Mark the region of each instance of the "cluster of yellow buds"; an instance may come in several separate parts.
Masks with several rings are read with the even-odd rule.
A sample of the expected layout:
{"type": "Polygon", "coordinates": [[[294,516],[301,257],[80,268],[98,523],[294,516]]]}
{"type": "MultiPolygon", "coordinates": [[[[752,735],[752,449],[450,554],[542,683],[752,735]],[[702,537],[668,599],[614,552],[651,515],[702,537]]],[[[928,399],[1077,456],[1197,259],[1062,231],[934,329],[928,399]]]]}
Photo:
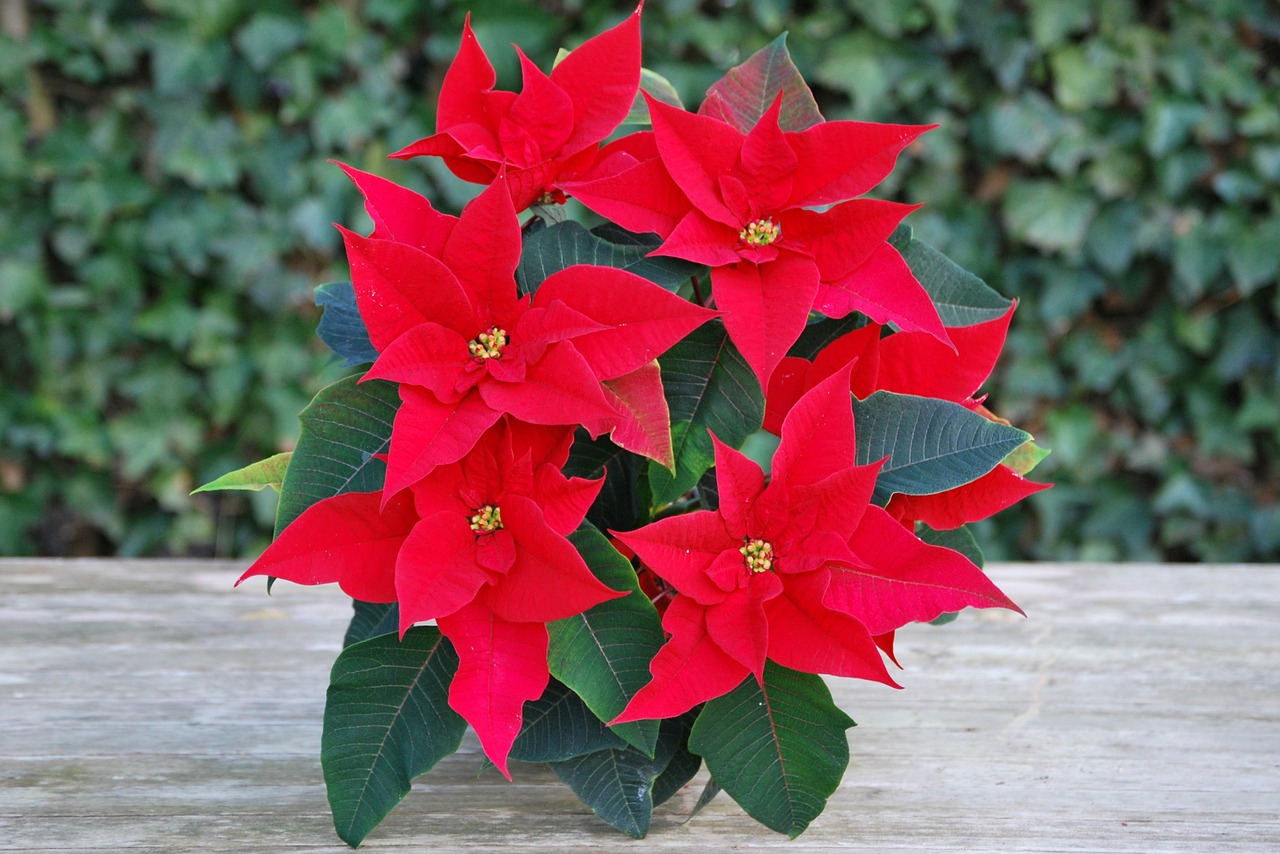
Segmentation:
{"type": "Polygon", "coordinates": [[[759,538],[747,541],[739,550],[744,556],[747,568],[754,573],[769,571],[773,568],[774,556],[772,544],[759,538]]]}
{"type": "Polygon", "coordinates": [[[478,509],[470,518],[470,527],[473,532],[480,533],[491,533],[503,527],[500,508],[491,504],[487,504],[478,509]]]}
{"type": "Polygon", "coordinates": [[[752,246],[758,247],[770,245],[779,239],[781,235],[781,227],[770,218],[765,218],[752,221],[745,228],[740,231],[739,236],[741,240],[752,246]]]}
{"type": "Polygon", "coordinates": [[[507,331],[494,326],[487,332],[482,332],[473,340],[469,344],[469,351],[473,357],[483,360],[499,358],[503,349],[508,342],[507,331]]]}

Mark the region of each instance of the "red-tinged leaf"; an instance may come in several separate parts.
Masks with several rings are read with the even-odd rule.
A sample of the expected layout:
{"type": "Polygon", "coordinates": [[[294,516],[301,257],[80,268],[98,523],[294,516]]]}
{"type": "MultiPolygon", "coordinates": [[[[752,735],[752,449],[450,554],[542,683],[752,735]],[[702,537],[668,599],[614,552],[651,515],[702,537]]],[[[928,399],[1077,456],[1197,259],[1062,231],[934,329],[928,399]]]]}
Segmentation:
{"type": "Polygon", "coordinates": [[[358,306],[368,330],[371,343],[380,351],[411,327],[429,321],[440,323],[466,335],[473,324],[471,302],[451,271],[438,260],[413,246],[393,241],[369,239],[339,227],[344,239],[358,306]]]}
{"type": "Polygon", "coordinates": [[[520,48],[516,47],[522,71],[522,88],[499,130],[508,154],[514,153],[505,145],[507,135],[516,129],[534,142],[534,156],[525,162],[512,161],[521,166],[529,166],[543,159],[556,156],[572,133],[574,120],[574,106],[568,94],[530,60],[520,48]]]}
{"type": "Polygon", "coordinates": [[[588,40],[567,55],[552,71],[551,80],[571,97],[574,113],[573,132],[563,147],[564,153],[572,153],[604,139],[625,119],[635,100],[640,81],[641,58],[640,23],[642,1],[633,13],[618,25],[588,40]]]}
{"type": "Polygon", "coordinates": [[[791,191],[797,159],[778,124],[782,98],[781,92],[757,123],[750,129],[742,148],[740,177],[749,196],[761,211],[775,211],[785,207],[791,191]]]}
{"type": "Polygon", "coordinates": [[[892,631],[912,621],[928,622],[941,614],[969,607],[985,608],[1002,607],[1022,613],[970,560],[956,551],[924,543],[884,510],[873,506],[867,510],[850,546],[868,568],[833,567],[830,583],[823,600],[827,606],[852,616],[876,635],[892,631]]]}
{"type": "Polygon", "coordinates": [[[672,636],[651,661],[650,670],[654,678],[636,693],[621,714],[611,721],[610,725],[639,720],[672,718],[685,713],[698,704],[727,693],[739,685],[751,671],[719,647],[707,632],[705,608],[686,597],[675,597],[663,616],[663,628],[672,636]]]}
{"type": "Polygon", "coordinates": [[[488,406],[534,424],[581,424],[594,434],[611,430],[617,414],[604,396],[595,374],[569,342],[561,342],[548,347],[540,360],[527,366],[525,381],[520,383],[486,382],[479,386],[479,392],[488,406]]]}
{"type": "Polygon", "coordinates": [[[861,196],[880,182],[892,171],[900,152],[920,135],[936,126],[914,126],[845,121],[820,123],[800,133],[788,134],[788,141],[799,159],[789,207],[812,207],[835,203],[861,196]]]}
{"type": "Polygon", "coordinates": [[[504,619],[520,622],[547,622],[577,615],[602,602],[628,595],[610,588],[595,577],[571,543],[548,526],[542,512],[534,502],[524,496],[509,496],[502,501],[503,524],[516,540],[516,559],[504,578],[486,591],[486,599],[495,614],[504,619]]]}
{"type": "Polygon", "coordinates": [[[589,479],[579,477],[567,478],[556,468],[550,465],[542,465],[536,470],[531,496],[540,508],[549,527],[558,534],[565,537],[578,528],[603,485],[604,478],[589,479]]]}
{"type": "Polygon", "coordinates": [[[782,229],[788,240],[794,238],[801,242],[817,263],[823,281],[836,281],[846,276],[867,261],[895,230],[903,218],[921,206],[871,199],[858,199],[835,206],[821,213],[805,210],[788,212],[783,219],[782,229]]]}
{"type": "Polygon", "coordinates": [[[717,313],[693,304],[642,277],[623,270],[589,265],[575,265],[553,274],[544,281],[534,298],[535,305],[542,306],[556,299],[600,325],[601,330],[574,337],[573,345],[601,380],[613,380],[641,369],[717,313]]]}
{"type": "Polygon", "coordinates": [[[293,521],[241,577],[236,585],[253,576],[276,577],[307,586],[336,582],[349,596],[367,602],[395,602],[397,597],[394,582],[396,556],[417,519],[412,500],[407,496],[390,500],[381,511],[382,493],[350,493],[329,497],[314,504],[293,521]]]}
{"type": "Polygon", "coordinates": [[[884,243],[878,246],[864,264],[841,279],[822,283],[814,307],[830,317],[842,317],[857,309],[879,324],[893,323],[902,330],[926,332],[950,346],[950,340],[928,292],[920,285],[899,253],[890,244],[884,243]]]}
{"type": "Polygon", "coordinates": [[[869,680],[900,688],[891,677],[867,628],[856,619],[825,607],[821,598],[826,582],[822,573],[788,576],[783,594],[769,601],[765,607],[770,628],[768,657],[779,664],[803,672],[828,674],[869,680]]]}
{"type": "Polygon", "coordinates": [[[619,416],[610,437],[617,446],[655,461],[669,469],[674,468],[674,455],[669,408],[664,391],[659,364],[653,361],[630,373],[601,383],[604,394],[619,416]]]}
{"type": "Polygon", "coordinates": [[[832,471],[848,468],[854,464],[856,451],[852,402],[848,388],[852,366],[847,365],[804,394],[790,411],[783,423],[780,444],[773,458],[772,469],[774,482],[782,482],[793,488],[823,481],[832,471]]]}
{"type": "Polygon", "coordinates": [[[560,183],[561,190],[582,202],[586,207],[630,231],[638,233],[655,232],[664,236],[669,235],[692,207],[688,199],[671,177],[660,158],[655,156],[615,173],[593,176],[592,180],[560,183]]]}
{"type": "Polygon", "coordinates": [[[503,178],[498,178],[477,197],[467,204],[449,239],[442,256],[443,263],[455,273],[463,287],[469,291],[480,311],[489,316],[481,318],[481,325],[485,325],[492,317],[504,322],[512,315],[517,297],[514,274],[519,261],[521,242],[519,221],[503,178]]]}
{"type": "Polygon", "coordinates": [[[963,486],[931,495],[894,495],[886,509],[896,518],[922,521],[936,530],[947,530],[985,519],[1029,496],[1050,487],[1050,485],[1026,480],[1005,465],[999,465],[987,474],[963,486]]]}
{"type": "Polygon", "coordinates": [[[818,293],[818,270],[810,259],[784,251],[774,261],[758,266],[749,262],[713,269],[711,275],[714,298],[730,337],[754,372],[762,388],[766,388],[773,371],[799,337],[806,324],[809,312],[818,293]]]}
{"type": "Polygon", "coordinates": [[[877,389],[912,395],[962,402],[973,396],[990,375],[1003,347],[1014,306],[1001,317],[971,326],[947,328],[947,333],[955,347],[954,351],[927,334],[905,331],[891,335],[880,342],[881,360],[877,389]]]}
{"type": "Polygon", "coordinates": [[[432,322],[425,322],[412,327],[396,338],[386,347],[362,380],[381,379],[428,388],[442,400],[451,401],[458,400],[467,387],[474,384],[474,379],[464,383],[464,374],[473,361],[466,339],[453,330],[432,322]]]}
{"type": "Polygon", "coordinates": [[[695,207],[711,218],[731,226],[741,227],[737,214],[727,208],[721,198],[719,190],[721,176],[730,173],[737,164],[745,136],[730,126],[718,120],[692,114],[666,105],[646,96],[650,112],[655,140],[666,169],[695,207]]]}
{"type": "Polygon", "coordinates": [[[400,386],[402,404],[395,418],[384,494],[391,496],[426,477],[436,466],[458,461],[471,449],[487,429],[497,421],[502,413],[491,408],[473,391],[456,404],[442,404],[431,392],[414,386],[400,386]]]}
{"type": "Polygon", "coordinates": [[[442,512],[421,519],[403,543],[395,564],[395,584],[399,607],[399,627],[401,636],[415,623],[450,615],[472,602],[487,579],[484,570],[477,564],[475,552],[477,536],[471,529],[464,513],[442,512]]]}
{"type": "Polygon", "coordinates": [[[452,643],[460,659],[458,669],[450,686],[449,705],[475,728],[488,759],[510,780],[507,756],[522,724],[524,703],[542,696],[550,677],[547,661],[548,633],[543,623],[516,623],[500,619],[480,603],[474,603],[437,622],[441,631],[452,643]]]}
{"type": "Polygon", "coordinates": [[[702,604],[713,604],[723,600],[725,593],[707,576],[707,570],[726,551],[736,551],[741,545],[741,538],[735,538],[727,532],[719,514],[709,511],[698,511],[693,513],[668,517],[631,532],[609,532],[640,557],[643,563],[683,594],[702,604]]]}
{"type": "Polygon", "coordinates": [[[435,257],[441,256],[445,244],[458,219],[436,211],[426,197],[386,179],[354,168],[338,161],[331,161],[337,164],[356,186],[365,199],[365,208],[376,226],[371,238],[391,240],[411,245],[435,257]]]}
{"type": "Polygon", "coordinates": [[[809,388],[808,379],[811,363],[806,359],[795,357],[786,357],[779,362],[771,377],[766,399],[766,407],[763,425],[763,429],[775,435],[780,435],[783,421],[792,408],[802,395],[809,388]]]}
{"type": "Polygon", "coordinates": [[[680,221],[662,244],[650,254],[657,256],[675,257],[714,267],[736,264],[741,258],[738,250],[740,228],[729,226],[708,217],[697,209],[692,209],[680,221]]]}
{"type": "Polygon", "coordinates": [[[751,516],[751,508],[764,489],[764,474],[760,466],[736,450],[724,444],[712,433],[715,458],[715,474],[719,500],[719,510],[727,533],[733,538],[742,538],[747,535],[748,521],[751,516]]]}
{"type": "Polygon", "coordinates": [[[723,602],[707,607],[705,611],[706,630],[714,642],[726,653],[755,676],[758,681],[762,681],[769,641],[770,628],[765,611],[765,601],[776,597],[783,587],[777,574],[767,572],[751,579],[747,587],[726,598],[723,602]]]}
{"type": "Polygon", "coordinates": [[[482,95],[492,89],[496,81],[496,74],[492,66],[471,27],[469,12],[465,22],[458,52],[446,73],[442,83],[437,108],[437,130],[443,130],[457,125],[474,124],[489,126],[494,119],[485,113],[487,104],[482,95]]]}
{"type": "Polygon", "coordinates": [[[780,121],[783,131],[800,131],[824,121],[810,90],[788,52],[785,33],[725,74],[709,88],[699,113],[727,122],[745,133],[757,124],[771,104],[781,95],[780,121]]]}

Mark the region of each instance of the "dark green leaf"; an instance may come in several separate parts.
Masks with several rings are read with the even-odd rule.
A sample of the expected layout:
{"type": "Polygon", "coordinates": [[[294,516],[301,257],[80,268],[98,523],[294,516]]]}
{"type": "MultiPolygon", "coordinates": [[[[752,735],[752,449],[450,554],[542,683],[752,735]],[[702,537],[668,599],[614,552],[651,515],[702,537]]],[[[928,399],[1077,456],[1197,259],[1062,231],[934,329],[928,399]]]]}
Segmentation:
{"type": "Polygon", "coordinates": [[[386,465],[373,457],[388,450],[392,425],[399,401],[395,385],[381,380],[360,383],[353,375],[321,390],[300,415],[301,432],[282,485],[276,523],[276,536],[304,510],[321,499],[347,492],[371,492],[382,488],[386,465]]]}
{"type": "Polygon", "coordinates": [[[389,634],[346,647],[335,662],[328,691],[321,748],[321,759],[337,834],[349,844],[356,847],[409,791],[414,778],[432,768],[440,759],[456,751],[467,726],[464,720],[448,707],[448,687],[459,661],[452,647],[434,626],[413,627],[401,641],[389,634]]]}
{"type": "MultiPolygon", "coordinates": [[[[978,543],[970,529],[963,526],[953,529],[941,531],[935,530],[923,524],[918,524],[916,534],[923,541],[929,544],[951,549],[960,553],[981,569],[984,565],[984,556],[978,543]]],[[[940,626],[953,622],[958,616],[958,612],[946,612],[930,621],[931,625],[940,626]]]]}
{"type": "Polygon", "coordinates": [[[650,503],[648,489],[648,460],[618,447],[605,436],[592,440],[585,430],[579,429],[566,464],[563,470],[566,476],[595,479],[605,475],[605,482],[587,515],[587,520],[602,530],[632,530],[647,524],[650,503]]]}
{"type": "Polygon", "coordinates": [[[646,257],[661,241],[627,233],[615,228],[593,233],[572,220],[527,232],[516,276],[521,293],[533,293],[551,275],[573,265],[586,264],[622,269],[647,279],[673,292],[704,268],[683,260],[665,257],[646,257]]]}
{"type": "Polygon", "coordinates": [[[579,697],[559,680],[552,679],[542,697],[526,703],[523,709],[523,724],[509,755],[511,759],[529,762],[555,762],[567,760],[602,750],[626,747],[624,740],[611,732],[599,718],[592,713],[579,697]]]}
{"type": "Polygon", "coordinates": [[[369,603],[353,599],[353,616],[344,638],[343,644],[344,648],[368,639],[392,633],[397,633],[399,628],[398,603],[369,603]]]}
{"type": "MultiPolygon", "coordinates": [[[[697,774],[702,764],[702,758],[688,749],[688,739],[697,716],[701,709],[701,704],[693,710],[675,719],[662,722],[664,727],[670,726],[675,731],[669,734],[673,736],[678,733],[678,742],[669,762],[653,782],[652,793],[654,807],[660,805],[672,797],[697,774]]],[[[669,733],[663,732],[662,737],[667,737],[669,733]]]]}
{"type": "Polygon", "coordinates": [[[850,755],[845,731],[855,723],[834,705],[829,690],[820,676],[801,673],[767,662],[763,687],[751,676],[731,693],[707,702],[695,725],[689,743],[690,750],[703,756],[715,781],[756,820],[794,839],[822,812],[828,797],[837,789],[850,755]]]}
{"type": "Polygon", "coordinates": [[[336,282],[317,286],[315,294],[315,304],[323,308],[323,314],[317,328],[317,334],[330,350],[343,359],[343,365],[350,367],[371,363],[376,359],[378,354],[371,344],[365,324],[359,312],[353,286],[348,282],[336,282]]]}
{"type": "Polygon", "coordinates": [[[711,108],[706,105],[701,110],[729,122],[744,133],[752,129],[782,92],[783,100],[778,124],[785,131],[800,131],[822,122],[823,118],[805,80],[792,60],[786,45],[786,32],[738,65],[708,89],[707,98],[711,108]]]}
{"type": "Polygon", "coordinates": [[[671,416],[674,455],[676,466],[675,475],[657,463],[650,463],[649,473],[655,506],[670,503],[695,485],[706,470],[715,463],[709,431],[713,431],[721,441],[733,447],[740,447],[749,435],[761,427],[764,411],[763,398],[755,375],[729,339],[722,323],[717,320],[701,326],[660,358],[663,382],[671,416]]]}
{"type": "Polygon", "coordinates": [[[795,356],[813,361],[821,350],[837,339],[867,324],[869,319],[858,312],[854,312],[841,319],[822,318],[811,321],[805,328],[800,337],[787,353],[791,356],[795,356]]]}
{"type": "Polygon", "coordinates": [[[1001,317],[1012,303],[992,289],[980,278],[957,265],[939,251],[913,237],[902,253],[912,272],[932,298],[944,325],[949,326],[966,326],[1001,317]]]}
{"type": "Polygon", "coordinates": [[[942,400],[878,391],[864,400],[854,400],[857,448],[856,459],[859,464],[872,463],[886,458],[876,484],[876,499],[886,501],[891,494],[925,495],[937,493],[968,483],[989,472],[1012,451],[1030,438],[1029,434],[1015,428],[989,420],[959,404],[942,400]]]}

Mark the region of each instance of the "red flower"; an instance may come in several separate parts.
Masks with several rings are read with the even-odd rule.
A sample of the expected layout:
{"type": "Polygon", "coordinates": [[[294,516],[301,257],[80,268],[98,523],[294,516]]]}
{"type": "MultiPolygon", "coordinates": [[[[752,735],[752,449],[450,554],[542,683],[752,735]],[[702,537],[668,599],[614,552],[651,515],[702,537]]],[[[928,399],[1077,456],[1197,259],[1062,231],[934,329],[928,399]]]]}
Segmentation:
{"type": "Polygon", "coordinates": [[[847,367],[805,394],[787,417],[769,481],[753,462],[720,442],[715,443],[720,509],[670,517],[633,532],[613,534],[678,591],[662,621],[671,638],[651,663],[652,681],[639,691],[615,722],[675,716],[735,688],[749,673],[761,680],[766,659],[800,671],[864,678],[893,685],[877,647],[877,635],[887,647],[893,631],[908,622],[929,619],[964,606],[1017,608],[972,563],[956,552],[924,544],[870,502],[879,465],[854,465],[855,439],[847,367]]]}
{"type": "Polygon", "coordinates": [[[501,179],[470,203],[458,220],[433,212],[426,200],[401,187],[345,167],[364,194],[377,229],[369,239],[343,229],[357,302],[379,357],[366,376],[399,382],[402,402],[393,429],[386,488],[388,498],[426,475],[436,466],[460,459],[504,412],[532,424],[583,425],[594,435],[609,431],[618,445],[670,465],[672,457],[669,417],[655,358],[716,313],[692,304],[634,274],[612,268],[577,265],[549,276],[533,297],[518,298],[514,275],[522,249],[518,218],[501,179]]]}
{"type": "Polygon", "coordinates": [[[403,159],[424,155],[441,156],[450,170],[463,180],[487,185],[504,172],[517,211],[535,202],[564,202],[559,182],[586,172],[595,162],[600,144],[626,117],[634,102],[640,81],[640,4],[623,23],[583,43],[558,63],[549,76],[543,73],[517,48],[524,78],[522,92],[493,91],[496,73],[470,27],[468,14],[459,50],[442,83],[437,112],[437,132],[390,156],[403,159]]]}
{"type": "Polygon", "coordinates": [[[784,132],[779,126],[781,95],[747,135],[724,121],[683,111],[647,98],[654,131],[625,138],[607,150],[612,165],[627,160],[634,165],[608,176],[566,185],[570,192],[590,208],[634,232],[658,232],[666,241],[654,254],[671,255],[710,266],[715,305],[724,312],[728,332],[766,389],[772,371],[801,333],[811,309],[839,318],[856,309],[876,320],[930,333],[946,344],[948,339],[931,300],[896,250],[885,241],[913,206],[878,200],[843,201],[864,194],[888,174],[901,150],[929,127],[829,121],[800,132],[784,132]],[[809,208],[843,202],[821,213],[809,208]]]}
{"type": "MultiPolygon", "coordinates": [[[[882,327],[874,322],[834,340],[811,361],[791,356],[783,359],[769,384],[764,429],[780,435],[784,418],[798,399],[809,389],[846,366],[851,368],[850,390],[856,398],[863,399],[879,390],[958,402],[996,421],[974,396],[989,377],[1004,344],[1014,305],[1002,317],[970,326],[946,328],[954,350],[923,333],[903,331],[882,337],[882,327]]],[[[930,496],[893,495],[886,510],[911,528],[919,520],[940,531],[983,519],[1050,485],[1028,481],[1007,466],[1001,465],[973,482],[930,496]]]]}
{"type": "Polygon", "coordinates": [[[439,467],[409,492],[383,504],[379,493],[348,493],[317,502],[294,521],[239,580],[264,574],[304,584],[338,583],[346,593],[368,602],[398,601],[401,634],[416,623],[434,618],[459,655],[460,664],[450,688],[450,705],[477,730],[488,757],[507,775],[507,755],[521,725],[523,702],[539,697],[549,681],[546,622],[578,614],[606,600],[623,596],[597,580],[566,536],[580,524],[603,481],[564,477],[560,472],[572,441],[572,430],[531,426],[506,418],[457,463],[439,467]]]}

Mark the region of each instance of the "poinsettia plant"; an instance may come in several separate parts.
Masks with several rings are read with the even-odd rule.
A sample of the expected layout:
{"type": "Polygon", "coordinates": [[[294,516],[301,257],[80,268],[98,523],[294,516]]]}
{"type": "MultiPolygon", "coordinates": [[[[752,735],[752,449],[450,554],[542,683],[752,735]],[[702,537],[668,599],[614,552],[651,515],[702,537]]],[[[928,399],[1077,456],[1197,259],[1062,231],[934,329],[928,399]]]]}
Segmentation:
{"type": "Polygon", "coordinates": [[[352,279],[319,287],[320,338],[357,373],[322,390],[304,412],[295,450],[223,477],[206,488],[278,487],[277,539],[242,576],[336,585],[354,601],[354,615],[329,685],[321,757],[338,835],[357,846],[407,793],[412,780],[458,749],[469,725],[490,765],[510,779],[515,762],[545,762],[602,819],[636,838],[646,834],[653,808],[708,768],[704,802],[722,789],[768,828],[796,836],[820,813],[847,766],[849,717],[835,705],[822,675],[894,684],[894,633],[911,623],[944,621],[965,607],[1018,609],[982,572],[981,552],[965,527],[1044,487],[1024,478],[1045,452],[990,410],[980,392],[998,357],[1015,306],[918,239],[901,222],[916,206],[866,197],[927,127],[825,120],[780,38],[712,85],[696,114],[686,110],[664,80],[640,66],[640,9],[566,55],[547,74],[521,53],[522,91],[503,92],[469,22],[440,92],[436,133],[391,156],[436,157],[480,192],[455,218],[393,181],[339,163],[362,197],[373,227],[367,235],[341,227],[352,279]]]}

